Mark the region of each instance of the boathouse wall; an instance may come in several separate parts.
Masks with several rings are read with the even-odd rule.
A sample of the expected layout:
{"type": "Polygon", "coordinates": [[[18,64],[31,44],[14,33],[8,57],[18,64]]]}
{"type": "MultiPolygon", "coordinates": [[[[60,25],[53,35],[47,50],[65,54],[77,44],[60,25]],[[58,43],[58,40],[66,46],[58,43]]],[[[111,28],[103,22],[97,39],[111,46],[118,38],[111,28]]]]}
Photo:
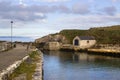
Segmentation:
{"type": "Polygon", "coordinates": [[[89,48],[95,45],[96,44],[96,40],[92,37],[88,36],[90,37],[86,36],[79,37],[81,36],[77,36],[73,39],[73,43],[74,47],[81,49],[84,49],[89,48]]]}

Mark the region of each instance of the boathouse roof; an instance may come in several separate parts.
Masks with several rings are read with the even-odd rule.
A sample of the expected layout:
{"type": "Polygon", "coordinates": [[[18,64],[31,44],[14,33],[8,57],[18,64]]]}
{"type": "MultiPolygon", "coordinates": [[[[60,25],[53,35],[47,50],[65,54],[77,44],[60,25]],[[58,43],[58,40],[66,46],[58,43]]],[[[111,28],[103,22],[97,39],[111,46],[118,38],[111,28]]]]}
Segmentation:
{"type": "Polygon", "coordinates": [[[94,40],[96,39],[92,36],[77,36],[82,40],[94,40]]]}

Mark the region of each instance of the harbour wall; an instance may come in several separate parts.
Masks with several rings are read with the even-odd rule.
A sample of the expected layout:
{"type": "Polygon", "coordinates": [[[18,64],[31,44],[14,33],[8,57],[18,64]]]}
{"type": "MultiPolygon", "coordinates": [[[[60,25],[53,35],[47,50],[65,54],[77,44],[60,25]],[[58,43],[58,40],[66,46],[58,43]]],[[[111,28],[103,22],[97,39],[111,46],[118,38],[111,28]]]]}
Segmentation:
{"type": "MultiPolygon", "coordinates": [[[[3,69],[1,73],[0,74],[0,80],[8,80],[8,79],[11,73],[12,74],[16,68],[20,66],[20,64],[27,60],[29,57],[30,56],[26,56],[21,60],[19,60],[15,62],[7,68],[4,70],[3,69]]],[[[36,63],[36,67],[35,72],[32,76],[32,80],[43,80],[43,53],[41,51],[37,50],[37,52],[38,52],[40,56],[39,55],[39,59],[36,63]]],[[[19,80],[18,78],[17,80],[19,80]]]]}
{"type": "Polygon", "coordinates": [[[29,58],[29,56],[25,56],[22,60],[19,60],[15,62],[6,69],[1,71],[3,72],[0,73],[0,80],[8,80],[8,78],[10,75],[11,74],[12,74],[17,67],[21,65],[20,64],[29,58]]]}

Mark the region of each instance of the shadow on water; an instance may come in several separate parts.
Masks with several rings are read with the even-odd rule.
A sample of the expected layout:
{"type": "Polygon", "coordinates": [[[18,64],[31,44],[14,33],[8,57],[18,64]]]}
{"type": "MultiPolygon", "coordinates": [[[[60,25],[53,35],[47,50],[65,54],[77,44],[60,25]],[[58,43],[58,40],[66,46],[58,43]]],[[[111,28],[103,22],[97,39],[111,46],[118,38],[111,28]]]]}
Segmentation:
{"type": "Polygon", "coordinates": [[[104,80],[108,79],[111,80],[115,80],[120,79],[118,75],[119,73],[120,75],[120,66],[119,61],[120,63],[120,58],[109,57],[107,56],[94,55],[90,55],[86,53],[74,52],[69,52],[53,51],[47,51],[45,52],[44,53],[44,80],[71,80],[75,78],[76,78],[76,80],[84,79],[85,80],[104,80]],[[85,79],[83,78],[86,77],[85,79]],[[112,77],[113,76],[115,77],[112,77]]]}

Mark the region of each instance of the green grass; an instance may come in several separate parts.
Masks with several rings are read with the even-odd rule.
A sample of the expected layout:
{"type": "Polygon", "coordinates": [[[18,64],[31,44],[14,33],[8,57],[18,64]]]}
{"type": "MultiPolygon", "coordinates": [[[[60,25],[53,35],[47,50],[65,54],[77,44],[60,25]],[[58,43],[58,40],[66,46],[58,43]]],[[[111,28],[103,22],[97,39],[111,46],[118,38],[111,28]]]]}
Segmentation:
{"type": "Polygon", "coordinates": [[[102,27],[96,28],[92,28],[88,30],[73,30],[75,29],[71,30],[64,30],[60,31],[59,35],[60,34],[62,35],[65,36],[68,41],[68,42],[72,44],[73,38],[76,36],[94,36],[97,41],[97,43],[104,44],[120,44],[120,25],[114,25],[116,26],[102,27]]]}
{"type": "Polygon", "coordinates": [[[32,60],[32,61],[36,61],[39,60],[39,55],[37,51],[34,51],[30,54],[29,55],[32,60]]]}
{"type": "Polygon", "coordinates": [[[34,51],[28,55],[31,57],[26,61],[21,64],[18,68],[16,68],[14,72],[10,75],[9,80],[11,80],[16,77],[17,77],[22,74],[26,74],[26,76],[27,80],[32,80],[32,75],[34,74],[36,67],[36,63],[35,62],[40,58],[38,56],[40,55],[36,52],[38,51],[34,51]]]}

